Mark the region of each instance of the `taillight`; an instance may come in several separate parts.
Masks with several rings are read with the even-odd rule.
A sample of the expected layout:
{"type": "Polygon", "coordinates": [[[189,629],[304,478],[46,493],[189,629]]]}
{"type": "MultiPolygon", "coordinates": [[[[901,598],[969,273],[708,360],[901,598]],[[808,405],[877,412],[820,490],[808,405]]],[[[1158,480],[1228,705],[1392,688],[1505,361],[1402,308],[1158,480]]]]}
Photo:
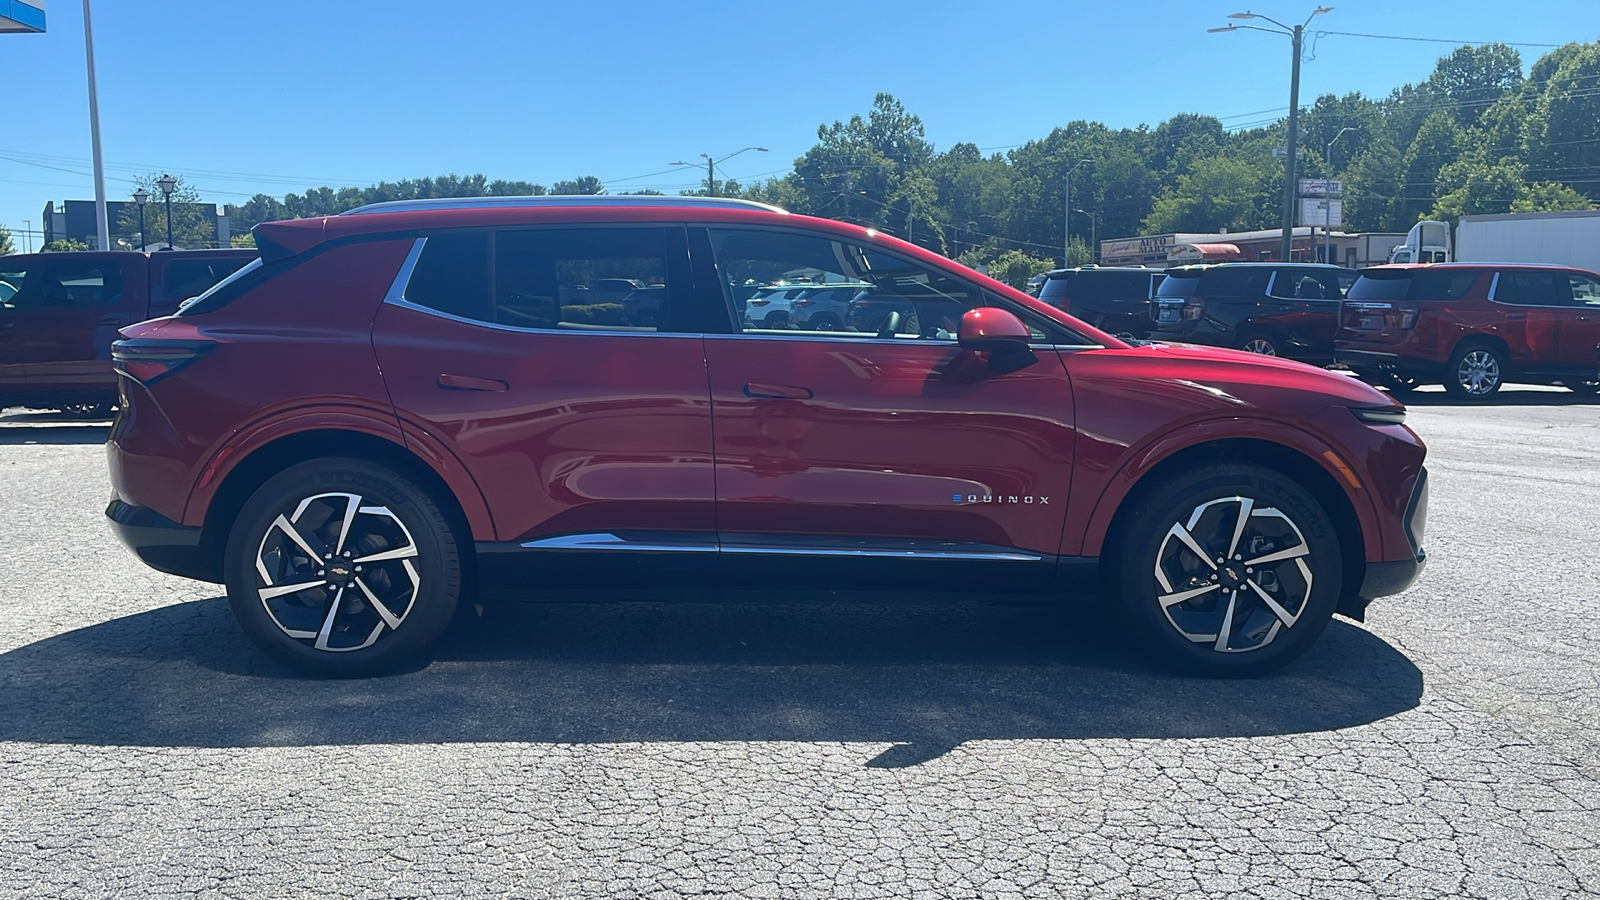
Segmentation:
{"type": "Polygon", "coordinates": [[[805,308],[813,305],[815,301],[807,299],[800,299],[793,302],[791,305],[796,308],[805,308]]]}
{"type": "Polygon", "coordinates": [[[1415,304],[1402,304],[1385,313],[1384,318],[1386,326],[1393,328],[1409,329],[1414,326],[1420,310],[1415,304]]]}
{"type": "Polygon", "coordinates": [[[759,299],[753,298],[748,301],[748,306],[764,306],[770,302],[766,299],[759,299]]]}
{"type": "Polygon", "coordinates": [[[1064,312],[1070,312],[1071,306],[1071,297],[1068,295],[1061,295],[1056,302],[1057,307],[1064,312]]]}
{"type": "Polygon", "coordinates": [[[206,354],[215,346],[215,342],[207,340],[183,340],[131,338],[112,342],[111,352],[114,370],[142,384],[148,386],[206,354]]]}
{"type": "Polygon", "coordinates": [[[1204,310],[1204,304],[1203,300],[1188,300],[1183,309],[1183,318],[1187,320],[1194,321],[1200,320],[1203,316],[1204,310]]]}

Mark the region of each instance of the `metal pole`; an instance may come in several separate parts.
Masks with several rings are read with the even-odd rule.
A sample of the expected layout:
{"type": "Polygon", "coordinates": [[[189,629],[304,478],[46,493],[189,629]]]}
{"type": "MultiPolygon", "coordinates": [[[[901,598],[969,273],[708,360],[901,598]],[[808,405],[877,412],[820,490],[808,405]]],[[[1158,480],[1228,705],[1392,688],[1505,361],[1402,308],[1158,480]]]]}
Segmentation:
{"type": "Polygon", "coordinates": [[[140,238],[140,251],[146,250],[145,226],[144,215],[143,208],[144,210],[144,203],[138,203],[139,224],[140,238]]]}
{"type": "Polygon", "coordinates": [[[25,229],[24,232],[25,245],[26,249],[24,252],[31,253],[31,220],[24,220],[25,229]]]}
{"type": "Polygon", "coordinates": [[[1070,180],[1071,170],[1069,169],[1064,179],[1064,240],[1063,267],[1070,267],[1070,180]]]}
{"type": "Polygon", "coordinates": [[[1286,152],[1286,179],[1284,193],[1284,213],[1281,244],[1281,259],[1286,262],[1292,260],[1292,236],[1297,190],[1297,149],[1298,95],[1302,49],[1303,25],[1296,25],[1292,33],[1292,59],[1291,88],[1286,152]]]}
{"type": "Polygon", "coordinates": [[[86,50],[86,61],[93,164],[93,173],[96,201],[98,249],[102,251],[110,250],[108,213],[105,192],[99,123],[90,5],[90,0],[83,0],[83,12],[86,50]]]}
{"type": "Polygon", "coordinates": [[[173,249],[172,223],[171,216],[171,193],[165,195],[167,249],[173,249]]]}
{"type": "Polygon", "coordinates": [[[707,157],[708,167],[708,181],[707,196],[712,197],[716,196],[714,176],[714,160],[709,156],[707,157]]]}
{"type": "MultiPolygon", "coordinates": [[[[1332,249],[1331,236],[1331,162],[1325,162],[1330,168],[1325,174],[1324,198],[1325,208],[1325,263],[1332,264],[1331,247],[1332,249]]],[[[1331,141],[1325,159],[1331,155],[1331,141]]]]}

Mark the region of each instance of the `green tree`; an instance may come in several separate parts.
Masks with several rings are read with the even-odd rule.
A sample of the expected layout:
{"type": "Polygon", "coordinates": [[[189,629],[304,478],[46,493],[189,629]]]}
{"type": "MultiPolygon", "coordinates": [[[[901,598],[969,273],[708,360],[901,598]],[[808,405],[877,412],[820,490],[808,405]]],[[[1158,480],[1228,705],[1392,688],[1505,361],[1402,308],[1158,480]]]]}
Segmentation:
{"type": "Polygon", "coordinates": [[[1536,71],[1548,74],[1540,86],[1542,91],[1528,120],[1524,138],[1536,175],[1566,183],[1594,200],[1600,201],[1600,41],[1591,44],[1568,45],[1551,52],[1550,57],[1559,56],[1559,62],[1552,67],[1536,65],[1536,71]]]}
{"type": "Polygon", "coordinates": [[[253,234],[249,232],[235,233],[230,236],[230,247],[237,248],[255,248],[257,245],[253,234]]]}
{"type": "Polygon", "coordinates": [[[1435,105],[1447,108],[1460,126],[1469,127],[1476,125],[1484,111],[1503,95],[1516,90],[1522,82],[1522,66],[1519,52],[1506,44],[1464,45],[1439,61],[1423,87],[1435,105]]]}
{"type": "Polygon", "coordinates": [[[5,225],[0,225],[0,256],[14,254],[16,251],[11,231],[5,225]]]}
{"type": "Polygon", "coordinates": [[[90,248],[86,243],[72,238],[61,238],[48,243],[42,248],[43,252],[71,252],[86,251],[90,248]]]}
{"type": "Polygon", "coordinates": [[[597,177],[590,175],[567,181],[558,181],[551,185],[549,193],[553,195],[598,195],[605,194],[606,190],[603,184],[597,177]]]}
{"type": "Polygon", "coordinates": [[[1006,250],[988,264],[988,275],[993,278],[1020,290],[1025,288],[1027,281],[1035,275],[1050,271],[1054,266],[1054,260],[1032,256],[1020,250],[1006,250]]]}
{"type": "MultiPolygon", "coordinates": [[[[217,222],[210,206],[202,203],[199,192],[181,176],[173,176],[176,184],[171,197],[171,244],[183,248],[204,248],[217,246],[217,222]]],[[[149,173],[134,178],[134,186],[127,199],[142,188],[150,199],[144,207],[144,246],[167,243],[166,199],[159,187],[160,173],[149,173]]],[[[111,228],[114,246],[119,239],[134,248],[141,246],[139,234],[139,212],[135,204],[129,202],[111,228]]]]}
{"type": "Polygon", "coordinates": [[[1214,232],[1224,228],[1235,231],[1268,227],[1275,217],[1264,206],[1264,199],[1272,194],[1261,171],[1244,160],[1219,156],[1195,161],[1190,173],[1179,177],[1177,185],[1157,198],[1144,226],[1148,233],[1181,232],[1214,232]]]}

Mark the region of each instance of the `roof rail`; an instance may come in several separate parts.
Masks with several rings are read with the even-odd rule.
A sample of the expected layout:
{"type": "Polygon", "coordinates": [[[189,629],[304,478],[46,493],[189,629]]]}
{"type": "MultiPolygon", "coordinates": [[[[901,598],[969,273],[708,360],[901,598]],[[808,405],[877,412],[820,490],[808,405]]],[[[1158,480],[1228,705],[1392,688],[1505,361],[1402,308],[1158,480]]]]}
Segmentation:
{"type": "Polygon", "coordinates": [[[600,195],[545,195],[541,196],[507,196],[386,201],[360,207],[338,214],[343,216],[382,212],[427,211],[479,208],[556,207],[606,206],[614,207],[632,207],[665,206],[674,207],[756,209],[782,213],[788,212],[776,206],[734,198],[634,195],[622,196],[600,195]]]}

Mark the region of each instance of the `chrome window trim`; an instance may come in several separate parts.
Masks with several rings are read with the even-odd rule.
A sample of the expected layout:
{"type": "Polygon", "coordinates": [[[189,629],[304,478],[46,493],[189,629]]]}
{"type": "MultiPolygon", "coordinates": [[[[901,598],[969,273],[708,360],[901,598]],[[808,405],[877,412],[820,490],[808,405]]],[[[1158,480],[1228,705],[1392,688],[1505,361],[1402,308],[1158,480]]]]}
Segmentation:
{"type": "Polygon", "coordinates": [[[1488,293],[1488,298],[1490,302],[1502,302],[1497,299],[1497,291],[1502,273],[1498,272],[1494,273],[1488,293]]]}
{"type": "MultiPolygon", "coordinates": [[[[384,302],[389,303],[404,303],[404,293],[426,243],[426,237],[419,237],[414,240],[413,244],[385,295],[384,302]]],[[[415,308],[423,308],[416,304],[406,304],[415,308]]]]}
{"type": "MultiPolygon", "coordinates": [[[[867,344],[891,346],[922,346],[959,347],[959,341],[927,338],[878,338],[874,336],[847,337],[837,332],[802,332],[786,333],[775,331],[759,331],[732,334],[706,333],[702,336],[708,340],[748,340],[819,341],[843,343],[853,346],[867,344]]],[[[1104,344],[1063,344],[1030,342],[1028,346],[1036,350],[1056,349],[1060,350],[1106,349],[1104,344]]]]}

